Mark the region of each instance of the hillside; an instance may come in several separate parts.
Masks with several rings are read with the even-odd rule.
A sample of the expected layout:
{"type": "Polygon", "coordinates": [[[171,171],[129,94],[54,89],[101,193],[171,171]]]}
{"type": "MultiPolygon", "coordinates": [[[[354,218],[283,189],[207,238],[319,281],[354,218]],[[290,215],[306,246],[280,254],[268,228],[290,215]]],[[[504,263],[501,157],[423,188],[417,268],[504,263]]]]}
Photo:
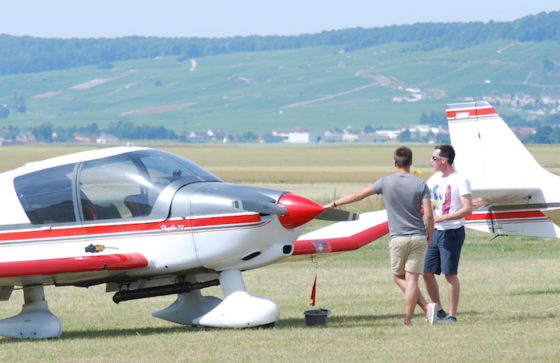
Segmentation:
{"type": "Polygon", "coordinates": [[[39,38],[35,37],[0,34],[0,48],[2,52],[0,59],[0,75],[27,73],[66,69],[90,65],[105,67],[116,61],[153,58],[160,56],[174,56],[181,60],[242,52],[256,52],[295,49],[322,46],[336,46],[349,52],[389,43],[404,43],[415,42],[414,48],[428,50],[446,47],[460,49],[494,41],[521,42],[538,42],[560,40],[560,11],[552,11],[526,16],[511,22],[419,23],[408,25],[400,25],[372,28],[353,28],[290,36],[241,36],[221,38],[166,38],[131,36],[118,38],[68,39],[39,38]]]}
{"type": "Polygon", "coordinates": [[[368,125],[376,128],[404,126],[418,123],[421,114],[442,113],[446,103],[486,97],[505,115],[517,114],[528,119],[556,112],[560,102],[560,43],[556,40],[533,42],[498,40],[460,48],[447,46],[425,49],[422,42],[396,42],[377,45],[351,51],[342,46],[318,46],[293,49],[231,53],[185,59],[175,56],[162,56],[146,59],[118,61],[102,66],[86,66],[61,70],[0,76],[0,104],[6,104],[10,110],[8,117],[0,119],[0,129],[10,126],[31,127],[45,123],[63,127],[96,123],[100,128],[120,122],[164,126],[177,132],[221,129],[229,133],[242,134],[247,132],[260,133],[304,127],[320,132],[332,127],[362,129],[368,125]]]}

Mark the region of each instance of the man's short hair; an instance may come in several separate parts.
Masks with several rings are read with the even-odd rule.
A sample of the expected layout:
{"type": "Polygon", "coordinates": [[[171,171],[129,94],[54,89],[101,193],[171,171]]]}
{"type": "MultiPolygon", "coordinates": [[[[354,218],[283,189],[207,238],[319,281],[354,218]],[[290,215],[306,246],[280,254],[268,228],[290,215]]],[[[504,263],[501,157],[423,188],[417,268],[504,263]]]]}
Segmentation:
{"type": "Polygon", "coordinates": [[[412,158],[412,153],[411,149],[405,146],[404,146],[397,148],[394,153],[394,160],[397,164],[399,168],[404,168],[409,167],[411,166],[413,157],[412,158]]]}
{"type": "Polygon", "coordinates": [[[453,147],[451,145],[445,144],[441,144],[443,145],[438,145],[434,148],[440,150],[440,157],[444,157],[444,158],[448,159],[449,164],[452,165],[454,161],[455,156],[455,152],[453,147]]]}

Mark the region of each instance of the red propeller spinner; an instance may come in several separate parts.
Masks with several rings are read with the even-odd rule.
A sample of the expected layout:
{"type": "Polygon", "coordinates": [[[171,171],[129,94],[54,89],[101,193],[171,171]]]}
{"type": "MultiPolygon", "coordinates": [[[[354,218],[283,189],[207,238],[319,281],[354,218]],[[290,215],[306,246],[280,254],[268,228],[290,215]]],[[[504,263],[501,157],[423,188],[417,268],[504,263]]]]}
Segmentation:
{"type": "Polygon", "coordinates": [[[287,214],[280,215],[279,219],[281,223],[285,228],[292,229],[302,225],[308,222],[316,217],[324,211],[323,207],[315,202],[306,198],[290,193],[285,193],[279,200],[278,204],[283,205],[287,210],[287,214]]]}

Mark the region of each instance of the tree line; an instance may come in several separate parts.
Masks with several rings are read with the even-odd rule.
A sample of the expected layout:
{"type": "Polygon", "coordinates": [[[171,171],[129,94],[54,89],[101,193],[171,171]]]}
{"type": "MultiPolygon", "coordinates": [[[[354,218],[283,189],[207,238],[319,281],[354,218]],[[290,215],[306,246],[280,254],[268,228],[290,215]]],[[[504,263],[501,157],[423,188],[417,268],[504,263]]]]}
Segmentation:
{"type": "Polygon", "coordinates": [[[420,49],[427,50],[444,47],[463,48],[487,42],[499,40],[508,40],[520,42],[537,42],[553,40],[560,40],[560,11],[555,11],[524,17],[511,22],[428,23],[370,28],[354,28],[291,36],[241,36],[221,38],[169,38],[132,36],[118,38],[58,39],[0,34],[0,48],[2,52],[0,59],[0,75],[29,73],[63,69],[91,65],[102,67],[110,67],[111,62],[136,59],[151,58],[159,56],[176,56],[179,60],[228,53],[294,49],[317,46],[340,46],[348,52],[390,42],[414,42],[410,50],[420,49]]]}
{"type": "MultiPolygon", "coordinates": [[[[30,132],[37,142],[47,143],[62,142],[75,142],[78,135],[87,138],[104,134],[110,134],[121,140],[137,141],[146,140],[163,140],[188,142],[196,140],[189,138],[186,131],[182,134],[178,134],[173,130],[160,126],[140,125],[136,126],[130,122],[119,121],[100,128],[95,122],[84,126],[56,127],[50,123],[43,123],[28,129],[21,128],[10,125],[6,128],[0,129],[0,134],[4,140],[16,140],[22,132],[30,132]]],[[[534,127],[536,132],[522,140],[523,143],[536,143],[541,144],[560,143],[560,115],[551,115],[541,120],[527,121],[516,115],[511,116],[502,116],[509,126],[528,127],[534,127]]],[[[449,137],[446,133],[424,136],[416,135],[408,130],[404,130],[397,139],[402,142],[426,142],[433,139],[438,143],[450,143],[449,137]]],[[[447,121],[445,113],[434,112],[428,114],[422,113],[418,123],[448,130],[447,121]]],[[[250,131],[239,135],[223,135],[235,142],[256,142],[260,139],[274,139],[269,135],[256,135],[250,131]]],[[[372,126],[368,125],[363,128],[363,133],[372,133],[376,131],[372,126]]],[[[222,141],[216,139],[212,141],[222,141]]]]}

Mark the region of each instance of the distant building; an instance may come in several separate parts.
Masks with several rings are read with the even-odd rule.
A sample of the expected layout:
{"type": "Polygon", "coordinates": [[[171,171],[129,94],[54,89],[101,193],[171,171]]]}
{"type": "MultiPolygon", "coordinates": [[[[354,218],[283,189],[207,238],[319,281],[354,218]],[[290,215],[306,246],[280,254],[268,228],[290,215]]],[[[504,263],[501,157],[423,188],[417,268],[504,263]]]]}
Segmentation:
{"type": "Polygon", "coordinates": [[[223,130],[215,129],[210,129],[207,131],[207,135],[210,139],[217,140],[223,140],[226,135],[226,134],[223,130]]]}
{"type": "Polygon", "coordinates": [[[192,141],[205,141],[209,138],[207,133],[191,131],[192,132],[187,132],[185,136],[186,139],[192,141]]]}
{"type": "Polygon", "coordinates": [[[337,128],[332,128],[334,129],[329,129],[324,132],[323,137],[323,141],[326,142],[331,142],[335,143],[338,142],[342,142],[343,135],[343,131],[342,130],[337,128]]]}
{"type": "Polygon", "coordinates": [[[323,136],[323,142],[331,142],[335,143],[340,142],[388,142],[392,141],[396,139],[401,132],[397,130],[380,130],[376,132],[354,132],[349,128],[343,130],[336,128],[326,130],[323,136]]]}
{"type": "Polygon", "coordinates": [[[278,130],[274,130],[272,133],[272,136],[278,139],[283,139],[284,142],[288,142],[287,141],[289,137],[289,131],[278,130]]]}
{"type": "Polygon", "coordinates": [[[287,142],[290,143],[313,143],[320,142],[322,139],[320,135],[309,131],[306,129],[297,129],[288,133],[288,138],[287,142]]]}
{"type": "Polygon", "coordinates": [[[371,133],[362,133],[358,135],[357,142],[386,142],[391,141],[391,140],[387,134],[382,134],[375,132],[371,133]]]}
{"type": "Polygon", "coordinates": [[[359,137],[359,134],[361,133],[353,131],[351,127],[348,127],[343,130],[342,142],[357,142],[359,137]]]}
{"type": "Polygon", "coordinates": [[[390,141],[396,141],[401,132],[400,130],[377,130],[376,133],[377,134],[381,136],[385,137],[390,141]]]}
{"type": "Polygon", "coordinates": [[[36,143],[36,139],[32,132],[27,130],[24,130],[19,132],[16,136],[15,141],[16,144],[29,144],[36,143]]]}
{"type": "Polygon", "coordinates": [[[426,136],[431,133],[431,134],[436,135],[440,134],[443,130],[437,127],[435,127],[428,125],[411,125],[413,126],[409,126],[405,129],[408,129],[411,133],[415,134],[415,133],[422,137],[426,136]]]}
{"type": "Polygon", "coordinates": [[[101,133],[99,137],[96,138],[96,143],[104,145],[105,144],[114,144],[119,142],[119,139],[115,136],[111,134],[107,133],[101,133]]]}

